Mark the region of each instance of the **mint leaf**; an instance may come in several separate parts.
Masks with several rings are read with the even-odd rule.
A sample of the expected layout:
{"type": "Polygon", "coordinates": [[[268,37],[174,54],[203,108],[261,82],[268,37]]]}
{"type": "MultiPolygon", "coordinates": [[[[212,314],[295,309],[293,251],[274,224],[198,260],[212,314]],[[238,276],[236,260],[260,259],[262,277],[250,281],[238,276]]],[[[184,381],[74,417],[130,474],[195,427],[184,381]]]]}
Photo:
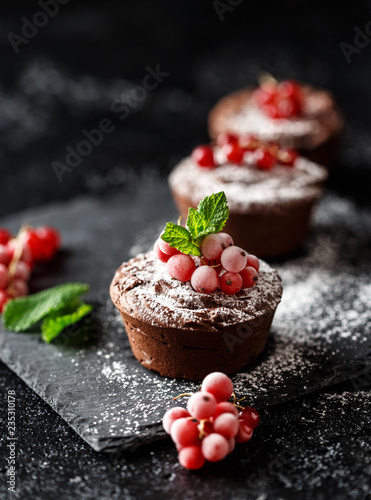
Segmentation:
{"type": "Polygon", "coordinates": [[[178,225],[174,224],[171,222],[166,224],[166,227],[164,232],[161,236],[162,239],[168,243],[172,247],[177,249],[183,253],[197,256],[201,256],[201,252],[197,245],[192,242],[192,237],[189,231],[185,227],[178,225]]]}
{"type": "Polygon", "coordinates": [[[68,283],[47,289],[32,295],[11,300],[6,306],[3,315],[3,320],[5,327],[9,330],[16,332],[25,331],[33,325],[52,312],[60,311],[70,303],[89,290],[89,285],[80,283],[68,283]]]}
{"type": "Polygon", "coordinates": [[[197,210],[190,208],[188,216],[187,223],[193,239],[197,239],[206,236],[207,234],[220,232],[227,222],[229,215],[229,210],[225,194],[222,190],[221,192],[213,194],[204,198],[199,204],[197,210]]]}
{"type": "Polygon", "coordinates": [[[62,315],[58,315],[58,313],[53,313],[45,318],[42,322],[41,327],[42,340],[49,343],[61,333],[65,327],[69,326],[76,323],[89,313],[90,313],[93,308],[92,306],[88,304],[83,303],[78,306],[76,310],[70,313],[62,315]]]}

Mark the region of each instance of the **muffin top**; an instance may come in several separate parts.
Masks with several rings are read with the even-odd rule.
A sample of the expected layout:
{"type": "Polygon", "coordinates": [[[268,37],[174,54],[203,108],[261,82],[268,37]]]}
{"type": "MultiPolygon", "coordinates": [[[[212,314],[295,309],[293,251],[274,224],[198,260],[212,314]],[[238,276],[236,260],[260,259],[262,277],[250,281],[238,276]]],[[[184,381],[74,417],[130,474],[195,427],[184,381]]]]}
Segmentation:
{"type": "Polygon", "coordinates": [[[214,106],[209,115],[209,129],[210,135],[213,139],[222,132],[228,132],[238,134],[252,134],[266,141],[275,141],[286,147],[297,149],[312,149],[318,146],[342,130],[344,123],[342,116],[330,92],[321,89],[317,89],[304,84],[301,88],[303,95],[303,111],[301,115],[287,119],[273,119],[265,114],[252,97],[254,87],[249,87],[233,93],[223,98],[214,106]]]}
{"type": "Polygon", "coordinates": [[[318,197],[321,193],[321,186],[327,177],[326,169],[302,157],[297,158],[294,167],[288,167],[277,163],[271,170],[263,170],[256,167],[253,159],[251,164],[238,165],[230,163],[224,163],[216,168],[210,169],[200,167],[191,157],[187,157],[174,168],[169,177],[169,183],[173,193],[186,198],[193,206],[197,206],[200,200],[214,192],[223,190],[227,197],[230,212],[242,212],[266,209],[270,207],[277,209],[298,203],[318,197]]]}
{"type": "Polygon", "coordinates": [[[196,292],[189,282],[181,282],[171,278],[166,269],[166,265],[160,262],[152,251],[136,257],[121,265],[115,274],[110,289],[112,301],[120,311],[131,317],[155,326],[175,328],[184,328],[188,330],[207,331],[220,331],[230,326],[239,324],[270,313],[275,310],[281,299],[282,293],[281,280],[276,270],[272,269],[266,262],[260,260],[259,280],[253,288],[244,288],[235,295],[228,295],[218,290],[210,294],[196,292]]]}

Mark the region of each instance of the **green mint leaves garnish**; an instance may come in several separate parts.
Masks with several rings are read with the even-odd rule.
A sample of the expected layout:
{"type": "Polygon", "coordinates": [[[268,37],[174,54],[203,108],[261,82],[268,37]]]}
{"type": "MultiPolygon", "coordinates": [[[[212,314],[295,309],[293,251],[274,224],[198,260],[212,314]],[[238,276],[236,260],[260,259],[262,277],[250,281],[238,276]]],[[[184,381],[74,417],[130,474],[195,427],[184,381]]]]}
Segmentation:
{"type": "Polygon", "coordinates": [[[194,239],[200,238],[212,233],[216,233],[221,231],[227,222],[229,215],[229,210],[225,194],[223,191],[206,197],[199,203],[197,210],[190,207],[187,220],[187,225],[191,234],[194,239]]]}
{"type": "Polygon", "coordinates": [[[91,311],[92,307],[79,301],[79,297],[84,294],[89,290],[89,285],[80,283],[67,283],[24,297],[17,298],[10,301],[6,306],[3,315],[4,326],[9,330],[15,332],[23,332],[29,329],[33,325],[43,320],[41,324],[42,337],[46,342],[50,342],[54,338],[67,326],[75,323],[91,311]]]}
{"type": "Polygon", "coordinates": [[[201,252],[198,246],[193,242],[191,233],[184,227],[179,225],[174,224],[171,222],[166,224],[165,232],[162,234],[161,238],[165,241],[171,246],[181,251],[182,253],[194,255],[201,256],[201,252]]]}
{"type": "Polygon", "coordinates": [[[220,232],[226,224],[229,214],[229,209],[224,191],[205,197],[199,204],[197,210],[193,208],[189,208],[188,216],[186,224],[188,229],[182,226],[171,223],[167,223],[165,230],[161,237],[165,241],[171,246],[186,254],[201,256],[200,245],[203,238],[209,234],[220,232]]]}

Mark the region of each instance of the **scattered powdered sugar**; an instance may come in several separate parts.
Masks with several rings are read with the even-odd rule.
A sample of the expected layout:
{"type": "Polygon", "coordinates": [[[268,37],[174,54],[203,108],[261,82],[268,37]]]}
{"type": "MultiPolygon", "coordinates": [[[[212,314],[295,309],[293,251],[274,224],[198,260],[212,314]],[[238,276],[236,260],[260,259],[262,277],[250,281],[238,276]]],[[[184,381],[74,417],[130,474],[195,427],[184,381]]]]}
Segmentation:
{"type": "Polygon", "coordinates": [[[311,149],[326,141],[331,135],[338,132],[342,127],[343,121],[334,105],[330,94],[325,91],[308,91],[305,98],[303,116],[286,119],[273,119],[266,115],[250,98],[250,94],[246,92],[246,102],[238,110],[228,115],[218,117],[223,124],[226,130],[239,134],[249,134],[256,135],[264,141],[278,141],[283,145],[287,147],[311,149]]]}
{"type": "Polygon", "coordinates": [[[174,193],[190,201],[195,207],[206,196],[219,191],[225,191],[231,212],[242,212],[251,210],[267,210],[267,206],[277,210],[295,203],[300,203],[304,200],[317,198],[321,192],[320,184],[327,178],[327,171],[322,167],[304,158],[297,158],[294,167],[288,167],[277,164],[273,169],[266,171],[258,168],[254,165],[239,166],[228,163],[213,169],[200,168],[190,157],[185,159],[176,166],[169,177],[169,184],[174,193]]]}
{"type": "Polygon", "coordinates": [[[120,267],[115,276],[112,291],[114,301],[118,308],[130,316],[154,325],[172,327],[185,327],[190,330],[204,328],[208,330],[217,331],[224,327],[247,321],[260,316],[275,309],[281,298],[281,283],[276,271],[262,260],[257,284],[251,288],[243,288],[237,295],[228,295],[220,291],[209,294],[196,293],[188,281],[184,283],[171,278],[165,265],[151,251],[146,254],[141,254],[120,267]]]}

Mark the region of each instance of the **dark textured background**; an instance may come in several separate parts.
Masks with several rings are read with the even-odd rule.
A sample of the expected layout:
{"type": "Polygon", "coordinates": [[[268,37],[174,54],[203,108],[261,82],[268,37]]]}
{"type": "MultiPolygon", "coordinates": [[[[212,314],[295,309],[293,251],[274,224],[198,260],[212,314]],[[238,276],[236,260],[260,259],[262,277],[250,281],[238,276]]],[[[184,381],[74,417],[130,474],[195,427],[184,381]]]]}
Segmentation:
{"type": "MultiPolygon", "coordinates": [[[[339,160],[328,185],[341,195],[352,196],[360,205],[369,205],[370,163],[371,44],[366,46],[347,63],[338,44],[342,42],[353,43],[354,26],[364,27],[371,19],[371,2],[242,1],[220,21],[211,1],[71,1],[15,54],[7,38],[8,32],[21,33],[23,15],[30,19],[40,8],[35,1],[14,1],[1,6],[0,27],[0,216],[58,200],[68,200],[81,193],[100,195],[122,190],[130,191],[138,178],[161,175],[164,179],[172,166],[196,144],[207,140],[206,113],[220,96],[256,80],[257,71],[268,70],[279,78],[294,77],[332,90],[343,108],[348,123],[339,160]],[[111,117],[116,129],[71,173],[59,183],[51,167],[53,161],[65,161],[65,146],[75,147],[82,138],[82,129],[96,128],[100,120],[111,117]],[[110,110],[113,100],[129,95],[133,87],[141,84],[148,65],[170,73],[124,121],[110,110]]],[[[178,467],[174,445],[166,442],[111,459],[94,452],[37,396],[0,363],[0,381],[4,391],[16,388],[19,420],[17,493],[9,498],[118,498],[233,498],[286,499],[370,498],[371,451],[369,372],[349,383],[264,411],[262,425],[252,442],[222,463],[192,475],[178,467]]],[[[3,405],[0,405],[1,450],[0,463],[0,497],[6,498],[6,461],[3,405]]]]}

